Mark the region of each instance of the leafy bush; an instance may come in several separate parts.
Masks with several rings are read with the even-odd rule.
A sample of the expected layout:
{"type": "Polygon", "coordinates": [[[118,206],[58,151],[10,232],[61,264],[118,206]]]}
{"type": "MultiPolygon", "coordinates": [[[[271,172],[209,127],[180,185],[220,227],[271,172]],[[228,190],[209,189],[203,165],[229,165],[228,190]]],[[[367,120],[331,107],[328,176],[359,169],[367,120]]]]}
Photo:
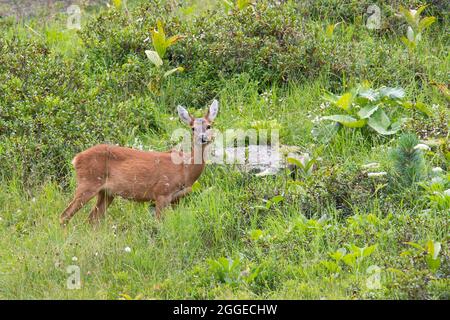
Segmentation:
{"type": "MultiPolygon", "coordinates": [[[[216,94],[221,88],[221,81],[245,72],[262,86],[293,81],[304,81],[316,78],[321,72],[332,78],[332,83],[341,84],[344,76],[355,82],[370,78],[374,83],[399,84],[410,84],[411,70],[425,74],[428,70],[437,75],[435,79],[444,81],[446,74],[429,64],[433,59],[427,58],[427,63],[410,61],[399,41],[399,47],[393,47],[375,31],[371,31],[361,22],[353,25],[342,23],[329,35],[326,24],[330,21],[342,21],[339,11],[344,15],[363,15],[370,2],[323,0],[308,6],[298,2],[263,0],[225,11],[221,4],[189,15],[189,6],[181,2],[168,3],[164,1],[151,0],[133,10],[131,20],[125,12],[113,9],[101,14],[84,28],[80,33],[93,66],[98,66],[100,61],[106,68],[117,69],[132,55],[143,61],[152,30],[159,19],[163,22],[167,34],[184,36],[183,40],[165,52],[169,65],[186,67],[186,73],[170,81],[168,89],[189,104],[202,104],[216,94]]],[[[382,10],[387,10],[389,18],[399,11],[395,6],[381,2],[382,10]]]]}
{"type": "Polygon", "coordinates": [[[405,122],[405,118],[400,118],[393,121],[389,118],[385,110],[388,107],[394,107],[402,105],[405,94],[403,89],[399,88],[393,88],[383,87],[376,90],[366,87],[359,87],[351,91],[345,93],[341,96],[337,96],[332,94],[326,94],[325,99],[341,109],[346,114],[339,114],[321,117],[324,120],[332,120],[346,127],[355,128],[361,128],[367,125],[380,134],[385,135],[390,135],[395,133],[401,129],[401,125],[405,122]]]}
{"type": "Polygon", "coordinates": [[[96,143],[108,141],[124,144],[128,133],[136,130],[141,134],[158,128],[153,102],[144,97],[136,98],[128,96],[128,88],[125,79],[130,73],[134,73],[132,60],[122,66],[121,72],[91,77],[84,73],[86,66],[82,61],[68,60],[57,54],[52,53],[46,45],[35,40],[22,41],[16,38],[10,39],[0,38],[0,172],[7,177],[18,176],[25,182],[32,182],[50,176],[60,180],[66,177],[70,169],[68,162],[76,153],[96,143]]]}

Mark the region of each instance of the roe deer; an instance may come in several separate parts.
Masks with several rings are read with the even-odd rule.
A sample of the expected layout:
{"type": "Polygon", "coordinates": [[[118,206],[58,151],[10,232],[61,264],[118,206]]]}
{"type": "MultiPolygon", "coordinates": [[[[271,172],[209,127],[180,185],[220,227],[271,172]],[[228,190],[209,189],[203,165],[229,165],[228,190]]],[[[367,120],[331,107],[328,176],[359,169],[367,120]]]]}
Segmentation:
{"type": "Polygon", "coordinates": [[[193,134],[192,149],[190,154],[179,151],[158,152],[148,151],[141,151],[129,148],[103,144],[96,145],[76,155],[71,163],[75,166],[77,186],[74,197],[68,206],[61,215],[60,223],[65,226],[76,212],[82,208],[92,197],[97,196],[97,203],[90,213],[89,218],[91,223],[97,222],[104,214],[107,208],[116,196],[141,202],[154,201],[156,205],[156,218],[159,219],[163,208],[176,201],[191,191],[191,187],[201,174],[205,165],[203,154],[204,148],[212,141],[211,125],[218,112],[218,101],[214,100],[204,118],[194,118],[181,106],[176,107],[181,120],[192,128],[193,134]],[[176,152],[178,156],[184,157],[185,161],[173,162],[172,152],[176,152]],[[198,156],[199,152],[202,152],[200,161],[198,156]]]}

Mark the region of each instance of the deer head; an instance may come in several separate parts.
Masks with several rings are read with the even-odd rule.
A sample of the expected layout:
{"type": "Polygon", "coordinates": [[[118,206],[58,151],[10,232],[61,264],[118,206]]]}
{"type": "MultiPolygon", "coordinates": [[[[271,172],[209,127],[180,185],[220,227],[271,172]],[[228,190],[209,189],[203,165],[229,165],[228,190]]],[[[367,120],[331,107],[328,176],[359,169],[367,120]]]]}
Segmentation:
{"type": "Polygon", "coordinates": [[[207,145],[212,141],[213,137],[211,129],[211,126],[218,113],[219,104],[217,100],[214,100],[210,106],[206,115],[202,118],[196,118],[192,117],[186,109],[182,106],[178,106],[177,109],[180,119],[192,129],[193,135],[193,140],[195,145],[207,145]]]}

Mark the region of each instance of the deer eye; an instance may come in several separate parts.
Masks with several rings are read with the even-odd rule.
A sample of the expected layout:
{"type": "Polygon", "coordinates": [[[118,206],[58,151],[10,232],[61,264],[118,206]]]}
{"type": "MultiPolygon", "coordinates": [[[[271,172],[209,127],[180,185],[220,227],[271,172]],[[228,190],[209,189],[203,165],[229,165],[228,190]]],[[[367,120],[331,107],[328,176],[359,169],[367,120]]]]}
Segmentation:
{"type": "Polygon", "coordinates": [[[192,131],[195,131],[195,128],[192,128],[192,131]]]}
{"type": "Polygon", "coordinates": [[[206,128],[207,130],[211,129],[211,126],[209,125],[208,124],[206,128]]]}

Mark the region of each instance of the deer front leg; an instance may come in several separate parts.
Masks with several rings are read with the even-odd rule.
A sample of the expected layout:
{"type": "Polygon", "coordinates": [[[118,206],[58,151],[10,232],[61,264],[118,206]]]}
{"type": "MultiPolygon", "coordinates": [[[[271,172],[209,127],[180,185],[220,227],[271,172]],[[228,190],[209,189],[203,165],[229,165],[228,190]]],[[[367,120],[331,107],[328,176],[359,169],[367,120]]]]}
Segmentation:
{"type": "Polygon", "coordinates": [[[161,215],[161,211],[167,206],[171,203],[171,195],[166,195],[164,196],[158,196],[155,202],[155,215],[157,220],[160,220],[161,215]]]}
{"type": "Polygon", "coordinates": [[[162,210],[170,204],[176,203],[181,198],[192,191],[192,187],[187,187],[174,193],[170,195],[157,197],[156,202],[155,200],[156,208],[155,213],[156,217],[158,220],[160,219],[162,210]]]}
{"type": "Polygon", "coordinates": [[[183,189],[176,192],[172,195],[172,199],[171,203],[174,204],[178,202],[181,198],[192,191],[192,187],[187,187],[183,189]]]}

